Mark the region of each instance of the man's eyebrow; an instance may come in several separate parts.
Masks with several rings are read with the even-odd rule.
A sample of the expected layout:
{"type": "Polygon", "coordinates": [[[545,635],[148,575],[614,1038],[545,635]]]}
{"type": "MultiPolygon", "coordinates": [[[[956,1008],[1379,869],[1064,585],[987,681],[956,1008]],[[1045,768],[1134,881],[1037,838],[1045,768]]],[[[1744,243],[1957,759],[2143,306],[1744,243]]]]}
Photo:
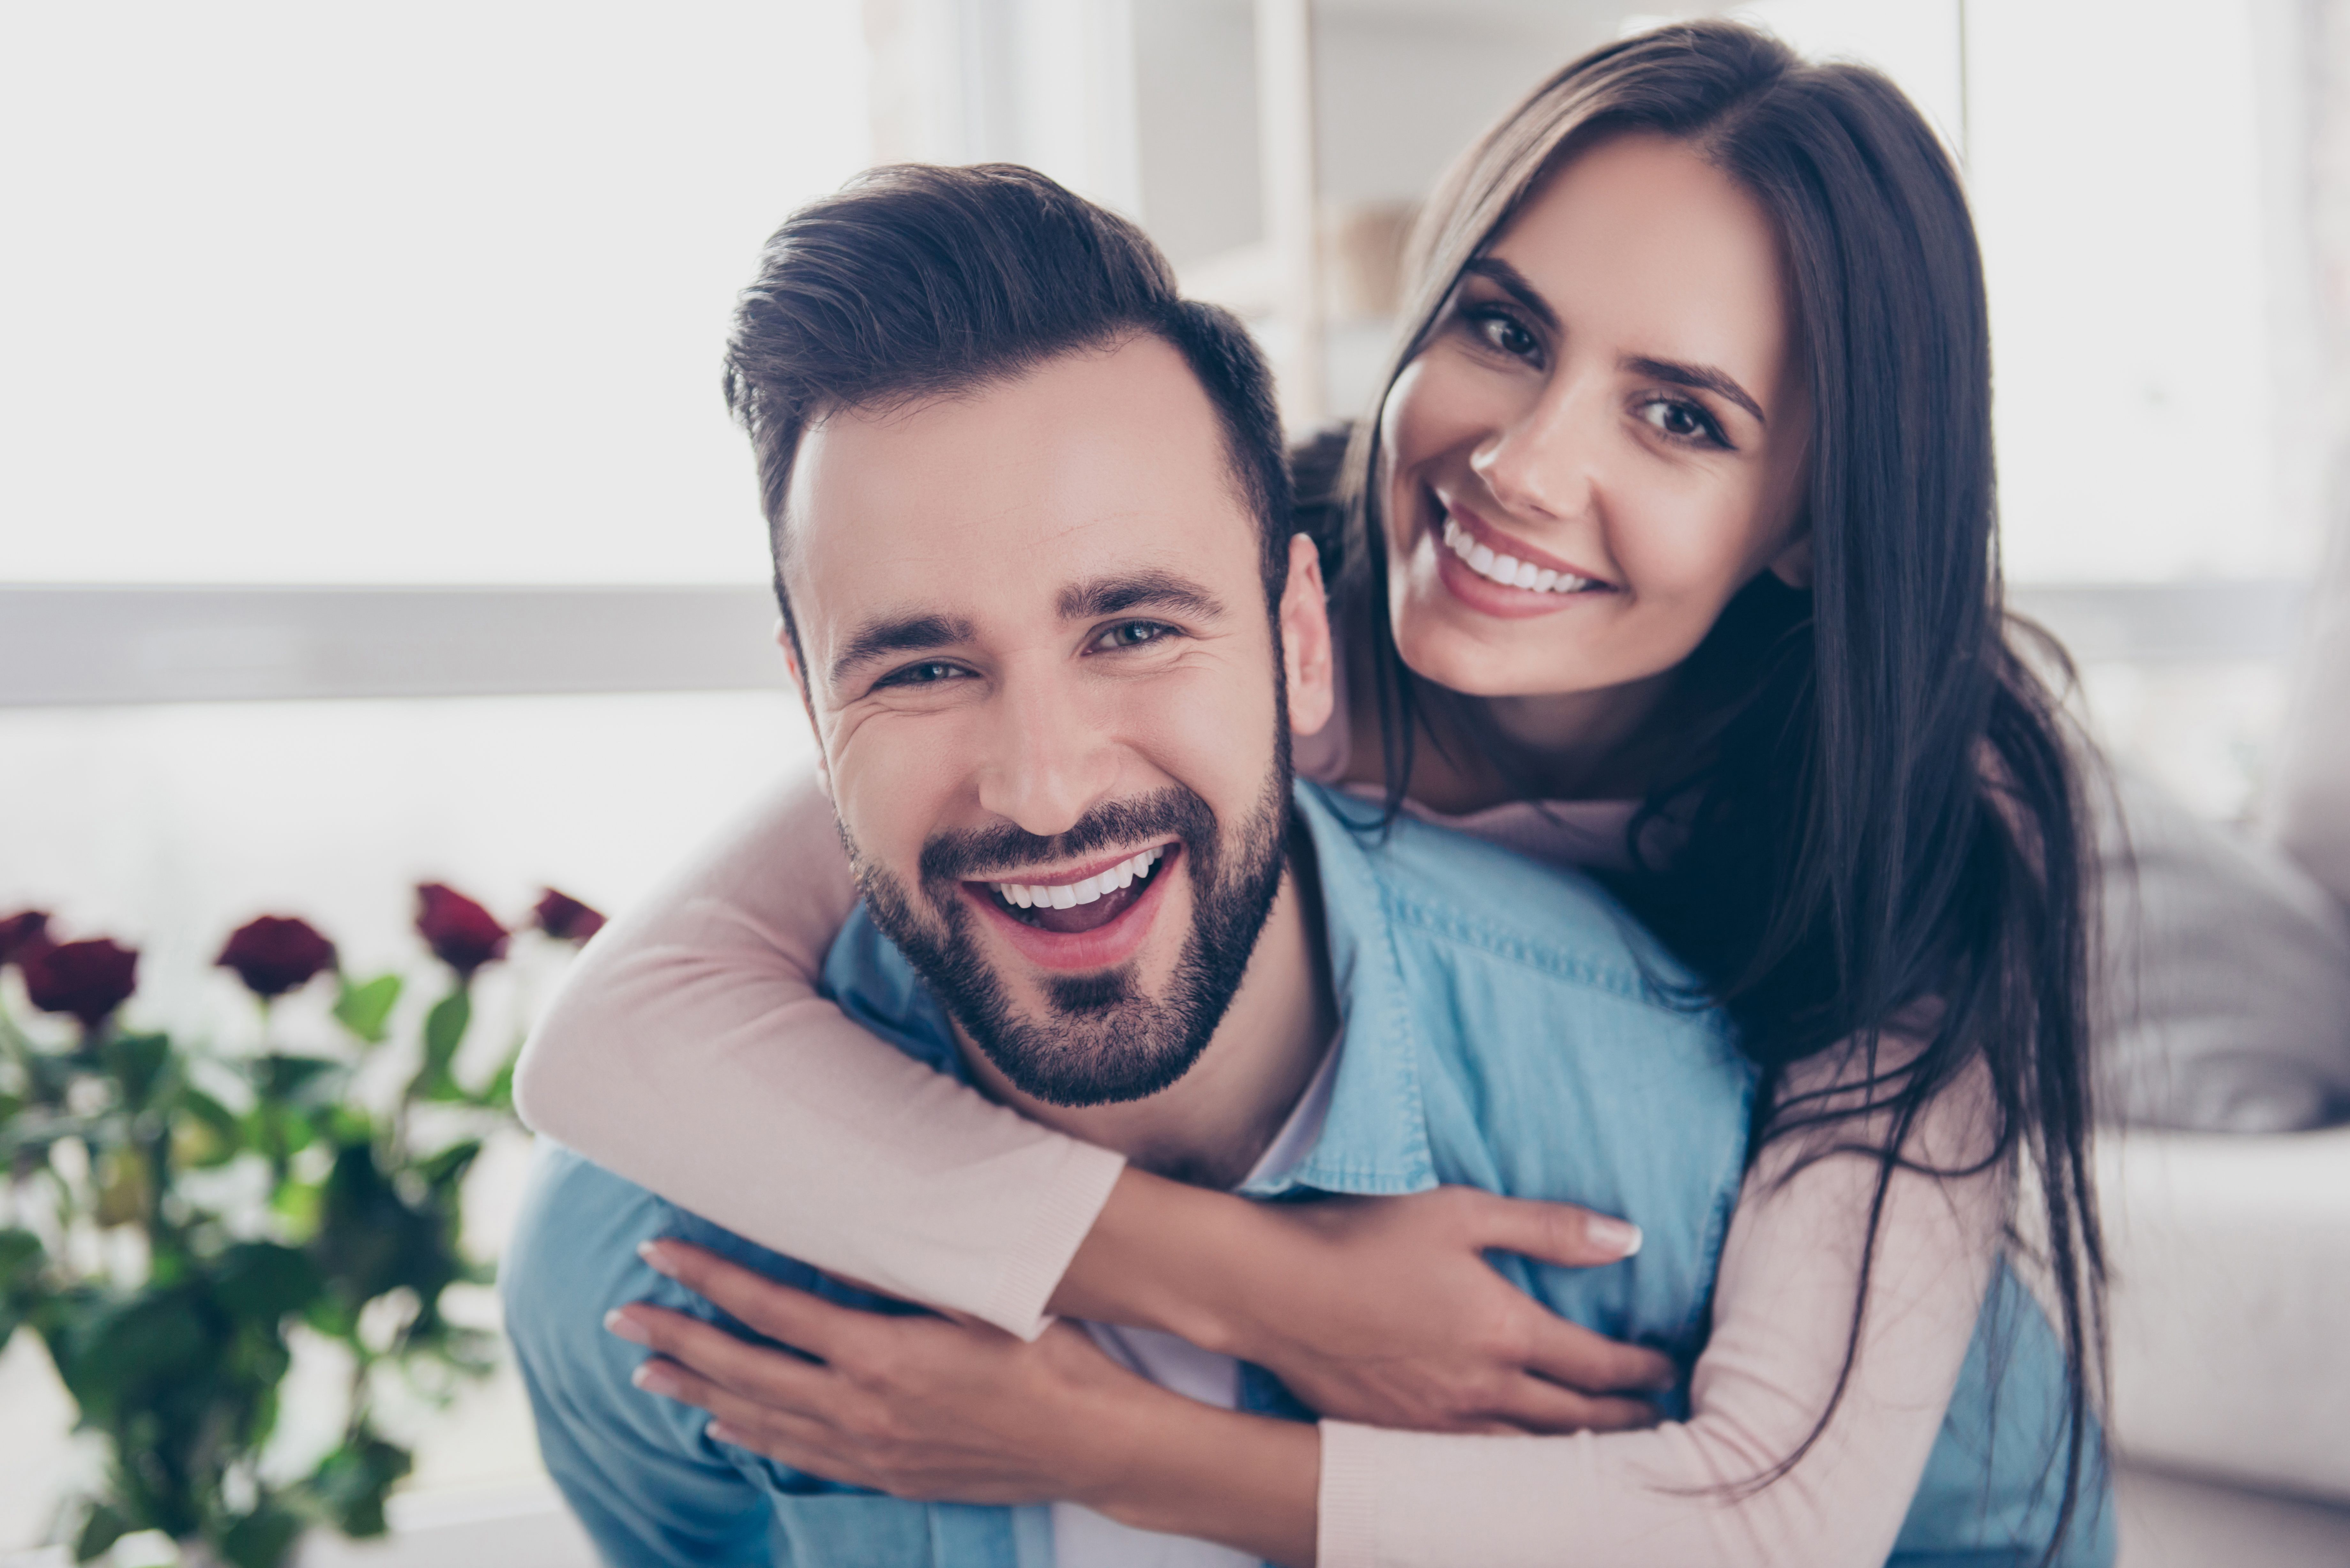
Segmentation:
{"type": "Polygon", "coordinates": [[[1056,607],[1063,620],[1094,619],[1144,607],[1211,619],[1225,614],[1222,601],[1202,587],[1166,571],[1147,570],[1070,585],[1059,593],[1056,607]]]}
{"type": "Polygon", "coordinates": [[[830,668],[830,680],[837,686],[858,667],[890,654],[931,649],[971,640],[973,635],[972,624],[962,618],[934,614],[881,618],[867,621],[850,637],[830,668]]]}
{"type": "Polygon", "coordinates": [[[1538,290],[1512,264],[1497,257],[1487,255],[1472,259],[1463,268],[1464,273],[1483,277],[1504,290],[1547,328],[1555,331],[1560,327],[1556,314],[1538,290]]]}
{"type": "Polygon", "coordinates": [[[1759,404],[1730,375],[1713,368],[1641,357],[1627,357],[1619,361],[1620,368],[1627,371],[1690,389],[1710,390],[1737,404],[1766,427],[1768,421],[1759,404]]]}

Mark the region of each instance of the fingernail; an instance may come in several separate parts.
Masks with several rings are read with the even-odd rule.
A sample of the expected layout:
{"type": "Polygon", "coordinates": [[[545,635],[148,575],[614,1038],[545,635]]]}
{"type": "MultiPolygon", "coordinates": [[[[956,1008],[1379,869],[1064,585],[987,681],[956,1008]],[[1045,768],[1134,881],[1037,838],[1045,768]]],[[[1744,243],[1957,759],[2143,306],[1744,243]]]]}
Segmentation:
{"type": "Polygon", "coordinates": [[[1592,1216],[1587,1222],[1586,1235],[1594,1244],[1612,1251],[1620,1258],[1628,1258],[1638,1253],[1642,1244],[1642,1232],[1638,1227],[1622,1220],[1603,1216],[1592,1216]]]}
{"type": "Polygon", "coordinates": [[[631,1375],[630,1379],[633,1385],[641,1390],[661,1396],[673,1396],[680,1386],[673,1374],[659,1362],[648,1361],[639,1366],[631,1375]]]}
{"type": "Polygon", "coordinates": [[[644,1325],[620,1309],[613,1309],[606,1314],[602,1321],[603,1326],[607,1331],[625,1340],[639,1345],[650,1345],[651,1342],[650,1336],[644,1325]]]}
{"type": "Polygon", "coordinates": [[[675,1277],[676,1266],[662,1243],[657,1241],[640,1242],[637,1250],[639,1256],[654,1271],[667,1277],[675,1277]]]}
{"type": "Polygon", "coordinates": [[[739,1434],[723,1421],[713,1421],[706,1428],[706,1435],[712,1440],[735,1446],[746,1446],[739,1434]]]}

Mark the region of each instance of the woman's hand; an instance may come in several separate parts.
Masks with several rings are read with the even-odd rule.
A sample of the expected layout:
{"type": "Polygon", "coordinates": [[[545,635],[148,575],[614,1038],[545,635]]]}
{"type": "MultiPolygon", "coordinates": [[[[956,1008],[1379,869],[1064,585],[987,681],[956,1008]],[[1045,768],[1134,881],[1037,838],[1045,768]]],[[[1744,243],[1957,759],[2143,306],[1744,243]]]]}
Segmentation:
{"type": "Polygon", "coordinates": [[[636,1375],[639,1387],[712,1412],[712,1438],[754,1450],[796,1469],[908,1499],[1001,1504],[1074,1501],[1139,1528],[1202,1536],[1284,1564],[1313,1560],[1318,1437],[1311,1427],[1215,1409],[1176,1396],[1116,1366],[1074,1324],[1055,1324],[1032,1345],[983,1324],[857,1312],[778,1283],[683,1242],[662,1240],[643,1249],[647,1262],[758,1331],[816,1359],[747,1343],[702,1320],[639,1303],[608,1314],[607,1328],[657,1353],[636,1375]]]}
{"type": "Polygon", "coordinates": [[[1668,1356],[1611,1341],[1553,1314],[1503,1279],[1483,1258],[1487,1251],[1513,1251],[1561,1266],[1608,1266],[1638,1251],[1637,1229],[1572,1206],[1504,1198],[1462,1186],[1395,1198],[1343,1198],[1300,1204],[1259,1204],[1163,1180],[1128,1168],[1051,1303],[1065,1314],[1162,1328],[1273,1369],[1300,1399],[1327,1417],[1418,1430],[1556,1433],[1648,1427],[1658,1415],[1644,1395],[1672,1386],[1679,1373],[1668,1356]]]}

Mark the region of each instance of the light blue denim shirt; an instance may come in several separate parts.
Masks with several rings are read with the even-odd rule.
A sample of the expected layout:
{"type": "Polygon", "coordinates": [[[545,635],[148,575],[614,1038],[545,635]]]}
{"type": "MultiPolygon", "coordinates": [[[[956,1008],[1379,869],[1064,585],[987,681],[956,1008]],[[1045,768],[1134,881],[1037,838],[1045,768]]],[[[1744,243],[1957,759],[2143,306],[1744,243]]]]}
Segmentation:
{"type": "MultiPolygon", "coordinates": [[[[1596,884],[1443,829],[1405,818],[1383,837],[1362,833],[1367,807],[1309,784],[1295,797],[1314,850],[1342,1031],[1327,1117],[1300,1164],[1243,1190],[1267,1201],[1331,1193],[1397,1195],[1456,1182],[1517,1196],[1570,1200],[1640,1223],[1645,1243],[1637,1257],[1601,1269],[1565,1270],[1500,1256],[1496,1266],[1554,1310],[1604,1334],[1661,1348],[1688,1370],[1704,1343],[1714,1271],[1742,1175],[1755,1075],[1719,1014],[1670,1000],[1687,974],[1596,884]]],[[[1050,1568],[1048,1511],[906,1502],[842,1488],[707,1438],[702,1412],[638,1392],[627,1378],[644,1353],[600,1329],[609,1307],[645,1299],[750,1331],[641,1264],[633,1248],[653,1235],[679,1235],[798,1287],[875,1311],[908,1311],[827,1280],[558,1148],[546,1150],[504,1274],[508,1324],[533,1400],[546,1464],[608,1560],[619,1568],[689,1563],[1050,1568]]],[[[2062,1364],[2044,1318],[2003,1271],[1894,1561],[1908,1567],[2033,1563],[2054,1514],[2050,1446],[2062,1423],[2062,1364]]],[[[835,943],[825,980],[844,1008],[911,1055],[960,1078],[963,1066],[943,1014],[901,956],[859,910],[835,943]]],[[[1243,1368],[1242,1407],[1274,1415],[1306,1416],[1268,1373],[1243,1368]]],[[[2076,1532],[2067,1567],[2110,1561],[2109,1528],[2076,1532]]]]}

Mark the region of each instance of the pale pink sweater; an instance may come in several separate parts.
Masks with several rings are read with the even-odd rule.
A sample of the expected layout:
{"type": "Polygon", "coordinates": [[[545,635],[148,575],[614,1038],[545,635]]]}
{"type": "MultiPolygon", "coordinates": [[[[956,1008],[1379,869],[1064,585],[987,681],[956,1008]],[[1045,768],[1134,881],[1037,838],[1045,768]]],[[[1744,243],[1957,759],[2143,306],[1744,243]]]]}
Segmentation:
{"type": "MultiPolygon", "coordinates": [[[[1121,1169],[1121,1157],[1038,1127],[878,1042],[816,993],[813,977],[856,898],[827,802],[811,782],[785,789],[724,834],[663,890],[613,924],[584,952],[535,1033],[517,1077],[517,1104],[531,1127],[759,1243],[890,1292],[977,1315],[1024,1336],[1042,1331],[1045,1304],[1121,1169]]],[[[1835,1380],[1850,1324],[1874,1167],[1848,1157],[1820,1161],[1779,1185],[1794,1152],[1781,1147],[1751,1173],[1723,1247],[1711,1339],[1695,1368],[1689,1420],[1642,1432],[1550,1438],[1436,1435],[1323,1422],[1318,1545],[1322,1568],[1575,1563],[1579,1568],[1817,1568],[1882,1563],[1896,1538],[1957,1378],[2001,1242],[2008,1181],[1996,1173],[1955,1182],[1897,1175],[1885,1212],[1862,1345],[1847,1392],[1822,1439],[1783,1480],[1747,1496],[1706,1490],[1748,1480],[1789,1454],[1810,1430],[1835,1380]]],[[[1620,846],[1626,806],[1575,803],[1503,806],[1454,825],[1545,858],[1588,864],[1620,846]]],[[[1983,1146],[1988,1096],[1979,1077],[1944,1093],[1924,1119],[1912,1151],[1943,1167],[1969,1164],[1983,1146]]],[[[1300,772],[1335,776],[1327,744],[1300,747],[1300,772]]],[[[1817,1060],[1792,1088],[1833,1084],[1842,1064],[1817,1060]]]]}

